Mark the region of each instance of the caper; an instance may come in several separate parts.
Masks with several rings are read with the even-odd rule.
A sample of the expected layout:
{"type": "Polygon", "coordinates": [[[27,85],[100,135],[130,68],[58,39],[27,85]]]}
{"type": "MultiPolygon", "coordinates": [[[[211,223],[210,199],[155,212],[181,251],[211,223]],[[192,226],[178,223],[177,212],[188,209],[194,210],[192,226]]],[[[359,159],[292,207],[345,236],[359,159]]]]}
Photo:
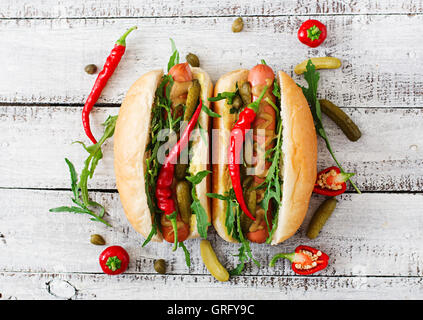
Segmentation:
{"type": "Polygon", "coordinates": [[[318,100],[322,111],[324,113],[337,124],[340,129],[342,130],[349,140],[353,141],[357,141],[361,136],[361,132],[358,127],[344,111],[330,101],[325,99],[318,100]]]}
{"type": "Polygon", "coordinates": [[[242,108],[243,102],[240,96],[238,95],[236,95],[233,99],[232,103],[232,107],[238,109],[242,108]]]}
{"type": "Polygon", "coordinates": [[[104,239],[101,235],[97,234],[93,234],[92,236],[91,234],[90,242],[95,245],[105,245],[105,243],[106,243],[104,239]]]}
{"type": "Polygon", "coordinates": [[[176,184],[176,198],[178,206],[179,211],[181,215],[181,218],[184,223],[189,224],[191,217],[192,214],[191,209],[192,200],[191,193],[191,189],[190,185],[188,181],[181,181],[176,184]]]}
{"type": "Polygon", "coordinates": [[[201,88],[200,84],[198,80],[194,79],[191,86],[189,87],[186,102],[186,107],[184,115],[184,121],[189,121],[196,108],[198,103],[197,103],[200,96],[201,88]]]}
{"type": "Polygon", "coordinates": [[[239,93],[241,98],[244,105],[247,105],[251,103],[251,86],[249,82],[243,82],[239,88],[239,93]]]}
{"type": "Polygon", "coordinates": [[[244,26],[243,20],[240,16],[239,18],[235,19],[232,25],[232,32],[236,32],[235,33],[242,31],[244,26]]]}
{"type": "Polygon", "coordinates": [[[313,239],[317,237],[326,222],[331,215],[335,208],[337,203],[336,197],[330,197],[323,202],[318,208],[314,214],[312,218],[308,227],[307,234],[306,234],[308,238],[313,239]]]}
{"type": "Polygon", "coordinates": [[[198,56],[192,53],[189,53],[186,57],[186,61],[193,67],[198,67],[200,66],[200,62],[198,56]]]}
{"type": "Polygon", "coordinates": [[[86,65],[84,69],[86,73],[91,74],[93,74],[97,72],[97,66],[93,64],[88,64],[90,65],[86,65]]]}
{"type": "Polygon", "coordinates": [[[166,273],[166,263],[164,259],[159,259],[154,262],[154,268],[157,273],[164,274],[166,273]]]}

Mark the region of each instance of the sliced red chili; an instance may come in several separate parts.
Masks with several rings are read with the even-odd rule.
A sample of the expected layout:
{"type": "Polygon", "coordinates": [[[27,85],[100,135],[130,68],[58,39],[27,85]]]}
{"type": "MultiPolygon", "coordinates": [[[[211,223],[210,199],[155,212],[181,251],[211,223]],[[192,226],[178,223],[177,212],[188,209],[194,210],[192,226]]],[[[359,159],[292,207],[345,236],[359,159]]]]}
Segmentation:
{"type": "Polygon", "coordinates": [[[289,260],[292,262],[291,266],[293,271],[298,274],[303,275],[307,275],[312,274],[321,270],[327,267],[329,259],[329,256],[323,252],[315,248],[303,245],[301,245],[296,248],[294,252],[290,253],[284,253],[276,254],[272,259],[270,263],[270,267],[274,267],[275,263],[278,259],[284,258],[289,260]]]}
{"type": "Polygon", "coordinates": [[[315,193],[323,195],[332,196],[336,196],[345,192],[346,190],[346,181],[355,174],[353,173],[343,173],[337,166],[333,166],[323,170],[318,173],[313,191],[315,193]]]}
{"type": "Polygon", "coordinates": [[[113,74],[123,55],[125,51],[126,47],[126,38],[128,34],[132,31],[138,27],[134,26],[125,32],[125,33],[116,43],[110,54],[106,60],[102,70],[98,75],[93,87],[87,99],[82,111],[82,121],[85,132],[89,139],[96,145],[97,142],[92,133],[90,126],[89,115],[94,106],[112,74],[113,74]]]}

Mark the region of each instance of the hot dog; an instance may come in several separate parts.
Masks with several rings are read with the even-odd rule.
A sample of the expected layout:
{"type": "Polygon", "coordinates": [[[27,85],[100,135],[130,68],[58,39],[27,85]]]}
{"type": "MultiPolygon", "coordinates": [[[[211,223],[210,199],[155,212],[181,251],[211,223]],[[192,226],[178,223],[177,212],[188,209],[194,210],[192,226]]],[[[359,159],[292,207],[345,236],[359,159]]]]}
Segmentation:
{"type": "Polygon", "coordinates": [[[213,128],[220,131],[218,138],[213,139],[213,169],[212,194],[225,195],[225,201],[222,197],[212,196],[212,214],[213,224],[218,234],[228,242],[237,242],[244,237],[252,242],[277,244],[292,236],[300,226],[307,211],[317,172],[317,140],[312,117],[308,104],[301,90],[286,73],[279,71],[276,78],[272,69],[267,64],[259,64],[249,70],[242,69],[230,72],[222,76],[215,84],[213,109],[223,117],[213,119],[213,128]],[[252,165],[248,166],[249,155],[248,139],[243,145],[244,161],[240,163],[241,181],[244,199],[240,199],[234,188],[234,179],[233,168],[227,164],[231,162],[230,153],[234,151],[229,144],[232,129],[238,125],[240,110],[246,110],[251,102],[259,102],[254,121],[250,124],[253,135],[252,155],[254,160],[252,165]],[[233,204],[246,203],[248,211],[254,216],[254,221],[248,217],[248,213],[243,210],[241,205],[235,206],[235,215],[239,215],[243,235],[237,234],[237,219],[227,217],[232,214],[228,208],[228,196],[233,204]],[[243,107],[234,112],[233,101],[239,100],[237,96],[242,97],[243,107]],[[217,100],[221,96],[231,96],[231,100],[227,99],[217,100]],[[245,89],[250,88],[250,100],[245,89]],[[248,169],[253,169],[253,173],[248,173],[248,169]]]}
{"type": "Polygon", "coordinates": [[[202,109],[203,104],[208,108],[210,104],[207,99],[212,95],[213,86],[210,78],[206,72],[200,68],[191,67],[186,63],[174,64],[166,76],[162,70],[150,71],[140,77],[129,89],[120,108],[114,136],[114,164],[117,187],[125,214],[132,226],[149,241],[183,242],[188,239],[206,235],[211,219],[209,199],[205,196],[210,187],[210,176],[204,176],[200,182],[192,183],[188,179],[209,168],[209,148],[198,131],[191,129],[200,127],[208,132],[210,118],[202,109]],[[172,151],[184,138],[188,139],[175,158],[176,162],[167,161],[172,151]],[[160,139],[160,131],[165,130],[163,138],[168,136],[171,128],[174,132],[174,140],[160,139]],[[174,205],[174,212],[166,212],[167,205],[174,205]],[[194,156],[183,158],[182,153],[189,151],[194,156]],[[202,209],[200,213],[190,211],[194,201],[196,210],[202,209]],[[192,128],[185,132],[192,121],[192,128]],[[182,123],[185,120],[187,124],[186,129],[182,123]],[[167,142],[168,147],[161,152],[167,142]]]}

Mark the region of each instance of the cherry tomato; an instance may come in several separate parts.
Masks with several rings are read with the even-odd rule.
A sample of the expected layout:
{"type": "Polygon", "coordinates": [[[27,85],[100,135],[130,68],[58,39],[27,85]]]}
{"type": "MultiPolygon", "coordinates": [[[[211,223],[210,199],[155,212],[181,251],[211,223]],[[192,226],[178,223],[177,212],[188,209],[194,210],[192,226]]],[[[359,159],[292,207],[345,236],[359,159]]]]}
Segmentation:
{"type": "Polygon", "coordinates": [[[110,246],[101,253],[99,257],[99,262],[102,269],[104,273],[111,275],[115,275],[123,273],[127,269],[129,262],[129,256],[127,252],[123,247],[119,246],[110,246]]]}
{"type": "Polygon", "coordinates": [[[184,82],[187,81],[191,81],[193,78],[192,74],[191,69],[188,63],[181,63],[173,66],[169,71],[169,75],[171,75],[174,81],[184,82]]]}
{"type": "Polygon", "coordinates": [[[326,39],[327,33],[326,26],[319,21],[310,19],[304,22],[300,27],[298,31],[298,39],[303,43],[310,47],[316,47],[320,45],[326,39]]]}

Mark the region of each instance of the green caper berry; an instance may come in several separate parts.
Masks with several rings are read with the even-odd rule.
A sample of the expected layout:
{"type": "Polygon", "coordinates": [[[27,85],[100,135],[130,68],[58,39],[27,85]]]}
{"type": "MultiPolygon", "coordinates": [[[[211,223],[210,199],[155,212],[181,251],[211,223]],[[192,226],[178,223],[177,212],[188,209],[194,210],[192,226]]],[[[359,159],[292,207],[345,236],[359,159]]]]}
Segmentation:
{"type": "Polygon", "coordinates": [[[104,239],[101,235],[97,234],[93,234],[92,236],[91,234],[90,242],[95,245],[105,245],[105,243],[106,243],[104,239]]]}
{"type": "Polygon", "coordinates": [[[97,69],[97,66],[93,64],[88,64],[90,65],[85,66],[84,71],[85,69],[85,72],[89,74],[93,74],[96,73],[97,69]]]}
{"type": "Polygon", "coordinates": [[[193,67],[198,67],[200,66],[200,62],[198,56],[192,53],[189,53],[186,57],[186,61],[193,67]]]}
{"type": "Polygon", "coordinates": [[[232,25],[232,31],[236,33],[242,31],[244,26],[243,20],[240,16],[239,18],[235,19],[232,25]]]}
{"type": "Polygon", "coordinates": [[[159,259],[154,262],[154,267],[155,271],[161,274],[165,274],[166,272],[166,263],[164,259],[159,259]]]}

